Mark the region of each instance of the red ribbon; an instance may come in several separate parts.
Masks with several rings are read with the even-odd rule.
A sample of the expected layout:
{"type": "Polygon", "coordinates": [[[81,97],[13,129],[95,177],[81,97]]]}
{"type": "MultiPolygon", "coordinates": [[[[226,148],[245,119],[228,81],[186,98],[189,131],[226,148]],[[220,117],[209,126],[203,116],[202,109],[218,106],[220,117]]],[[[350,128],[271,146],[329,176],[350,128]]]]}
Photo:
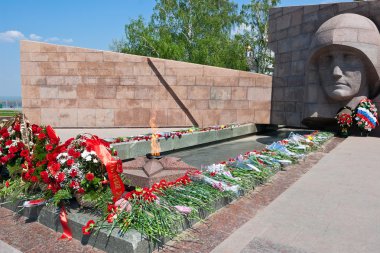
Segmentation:
{"type": "Polygon", "coordinates": [[[117,171],[119,165],[117,161],[112,157],[111,153],[107,150],[106,145],[104,141],[95,136],[91,139],[86,140],[86,144],[96,153],[98,157],[106,167],[110,183],[111,190],[115,201],[119,199],[122,195],[124,193],[125,189],[124,185],[117,171]]]}
{"type": "Polygon", "coordinates": [[[59,216],[60,218],[61,225],[63,229],[63,233],[59,240],[62,239],[66,239],[71,240],[72,238],[72,234],[71,230],[68,225],[67,213],[64,206],[62,204],[59,216]]]}
{"type": "Polygon", "coordinates": [[[114,198],[114,201],[116,201],[120,199],[125,190],[125,188],[123,182],[121,178],[117,172],[117,167],[118,169],[119,163],[115,160],[111,160],[106,166],[107,171],[110,183],[111,190],[113,194],[114,198]]]}

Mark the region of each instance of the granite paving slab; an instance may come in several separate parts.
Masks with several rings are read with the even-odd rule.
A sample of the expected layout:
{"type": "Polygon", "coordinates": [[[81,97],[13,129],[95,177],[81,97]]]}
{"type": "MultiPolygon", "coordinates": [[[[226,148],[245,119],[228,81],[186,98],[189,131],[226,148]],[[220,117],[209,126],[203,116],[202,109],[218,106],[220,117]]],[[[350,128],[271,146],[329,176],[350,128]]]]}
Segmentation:
{"type": "Polygon", "coordinates": [[[304,176],[276,199],[266,208],[255,217],[246,223],[215,248],[211,253],[238,252],[255,252],[259,242],[268,242],[274,247],[267,252],[293,252],[306,252],[355,253],[359,252],[374,253],[379,252],[380,246],[380,205],[379,201],[380,191],[379,176],[380,178],[379,161],[380,138],[372,137],[349,137],[340,145],[322,159],[304,176]]]}

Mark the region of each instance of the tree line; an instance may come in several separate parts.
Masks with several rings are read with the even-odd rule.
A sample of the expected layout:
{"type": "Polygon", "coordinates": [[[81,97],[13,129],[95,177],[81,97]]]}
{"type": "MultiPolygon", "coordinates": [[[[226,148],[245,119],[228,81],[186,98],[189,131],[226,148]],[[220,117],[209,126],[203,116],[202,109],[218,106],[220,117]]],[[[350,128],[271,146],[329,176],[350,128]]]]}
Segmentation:
{"type": "Polygon", "coordinates": [[[157,0],[152,15],[148,21],[141,16],[131,21],[125,25],[125,38],[113,41],[111,48],[115,51],[125,53],[182,61],[241,70],[249,70],[261,73],[270,74],[273,57],[268,47],[267,39],[268,25],[268,12],[270,8],[278,5],[281,0],[252,0],[247,4],[243,4],[240,9],[238,4],[233,1],[225,0],[157,0]]]}

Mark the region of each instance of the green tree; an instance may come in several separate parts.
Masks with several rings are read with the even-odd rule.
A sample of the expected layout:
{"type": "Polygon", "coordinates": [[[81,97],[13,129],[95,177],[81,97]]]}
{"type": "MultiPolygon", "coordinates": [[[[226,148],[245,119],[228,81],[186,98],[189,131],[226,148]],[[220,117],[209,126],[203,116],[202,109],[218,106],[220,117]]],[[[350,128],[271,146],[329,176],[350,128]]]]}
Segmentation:
{"type": "Polygon", "coordinates": [[[240,38],[231,35],[232,28],[242,22],[241,16],[238,11],[238,5],[228,0],[156,0],[156,4],[154,8],[154,12],[149,22],[145,23],[142,17],[132,21],[125,26],[125,39],[113,42],[113,49],[120,52],[184,61],[203,64],[244,70],[248,69],[245,53],[245,46],[240,38]]]}
{"type": "Polygon", "coordinates": [[[271,67],[273,64],[273,56],[271,51],[268,46],[268,27],[269,9],[279,4],[281,0],[251,0],[251,3],[242,6],[241,14],[243,18],[243,25],[245,30],[240,38],[245,45],[247,46],[248,50],[247,54],[250,54],[248,58],[250,68],[256,72],[260,73],[271,74],[271,67]]]}

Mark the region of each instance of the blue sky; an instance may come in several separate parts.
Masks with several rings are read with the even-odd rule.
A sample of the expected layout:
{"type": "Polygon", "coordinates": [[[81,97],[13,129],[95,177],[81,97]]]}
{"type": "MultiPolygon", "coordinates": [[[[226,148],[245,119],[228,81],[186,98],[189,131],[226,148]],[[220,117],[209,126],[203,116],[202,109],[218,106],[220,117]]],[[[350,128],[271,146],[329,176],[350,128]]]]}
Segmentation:
{"type": "MultiPolygon", "coordinates": [[[[155,1],[151,0],[65,0],[58,1],[45,0],[0,0],[0,96],[21,96],[19,46],[19,39],[29,39],[52,43],[76,46],[95,49],[108,50],[113,39],[119,39],[123,37],[125,24],[141,15],[146,18],[150,18],[155,1]]],[[[284,6],[327,3],[328,2],[350,2],[350,0],[282,0],[280,6],[284,6]]],[[[249,3],[251,0],[235,0],[239,5],[249,3]]]]}

